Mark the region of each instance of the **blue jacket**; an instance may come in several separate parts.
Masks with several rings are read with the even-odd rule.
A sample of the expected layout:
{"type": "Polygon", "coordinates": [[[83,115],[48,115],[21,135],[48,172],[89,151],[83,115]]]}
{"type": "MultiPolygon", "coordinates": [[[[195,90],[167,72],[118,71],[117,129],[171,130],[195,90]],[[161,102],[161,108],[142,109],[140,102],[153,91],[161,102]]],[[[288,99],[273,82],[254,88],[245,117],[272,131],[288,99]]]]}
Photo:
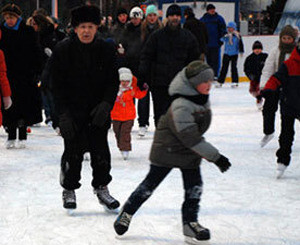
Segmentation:
{"type": "Polygon", "coordinates": [[[243,42],[242,41],[242,36],[241,38],[240,34],[238,38],[235,34],[231,34],[233,35],[232,40],[232,44],[229,43],[229,37],[230,36],[226,35],[220,39],[223,43],[224,42],[225,47],[224,48],[224,54],[226,54],[230,56],[237,55],[244,52],[243,42]]]}
{"type": "Polygon", "coordinates": [[[205,23],[208,33],[208,47],[220,47],[221,45],[220,39],[226,32],[226,24],[224,18],[216,13],[217,14],[211,15],[207,13],[203,15],[203,17],[199,20],[205,23]]]}

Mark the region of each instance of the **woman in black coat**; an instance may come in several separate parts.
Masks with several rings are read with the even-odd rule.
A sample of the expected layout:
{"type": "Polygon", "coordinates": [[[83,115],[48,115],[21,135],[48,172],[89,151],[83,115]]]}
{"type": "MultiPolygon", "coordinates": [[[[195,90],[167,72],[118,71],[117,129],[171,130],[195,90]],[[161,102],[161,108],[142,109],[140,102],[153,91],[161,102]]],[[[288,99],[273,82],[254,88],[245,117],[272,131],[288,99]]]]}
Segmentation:
{"type": "Polygon", "coordinates": [[[26,128],[28,126],[42,121],[41,106],[37,85],[36,75],[40,73],[41,69],[41,51],[38,44],[36,34],[32,27],[26,25],[20,16],[21,14],[19,7],[13,4],[7,4],[1,11],[5,21],[1,25],[2,36],[0,42],[0,47],[3,51],[5,55],[7,67],[7,74],[12,92],[13,107],[4,114],[4,124],[8,129],[8,137],[7,148],[14,148],[16,139],[17,129],[19,129],[19,147],[24,148],[27,137],[26,128]]]}

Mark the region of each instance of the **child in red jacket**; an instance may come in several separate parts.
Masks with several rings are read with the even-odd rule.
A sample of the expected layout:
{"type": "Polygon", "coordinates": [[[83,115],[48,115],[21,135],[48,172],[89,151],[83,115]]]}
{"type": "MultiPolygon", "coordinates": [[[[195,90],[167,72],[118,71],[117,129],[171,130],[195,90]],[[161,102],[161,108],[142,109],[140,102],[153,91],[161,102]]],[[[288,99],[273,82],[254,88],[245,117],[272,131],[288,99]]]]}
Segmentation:
{"type": "Polygon", "coordinates": [[[111,117],[114,131],[117,142],[117,145],[120,150],[124,160],[127,160],[129,155],[129,151],[131,151],[131,130],[133,126],[136,115],[136,111],[134,103],[134,98],[140,99],[146,96],[148,90],[141,91],[137,86],[137,79],[132,74],[130,69],[123,67],[119,69],[119,77],[120,83],[118,95],[113,108],[111,112],[111,117]]]}
{"type": "Polygon", "coordinates": [[[12,104],[11,95],[11,91],[8,79],[6,73],[6,67],[5,58],[3,53],[1,49],[0,52],[0,127],[2,124],[2,120],[1,105],[1,101],[3,101],[4,109],[6,110],[10,108],[12,104]]]}
{"type": "Polygon", "coordinates": [[[279,148],[276,153],[277,159],[277,178],[281,178],[290,162],[291,158],[292,147],[295,131],[294,124],[297,119],[300,120],[300,39],[299,39],[296,47],[291,54],[290,58],[285,61],[280,67],[278,71],[268,80],[264,88],[263,93],[265,94],[274,92],[280,85],[282,89],[280,97],[281,113],[281,130],[279,138],[279,148]]]}

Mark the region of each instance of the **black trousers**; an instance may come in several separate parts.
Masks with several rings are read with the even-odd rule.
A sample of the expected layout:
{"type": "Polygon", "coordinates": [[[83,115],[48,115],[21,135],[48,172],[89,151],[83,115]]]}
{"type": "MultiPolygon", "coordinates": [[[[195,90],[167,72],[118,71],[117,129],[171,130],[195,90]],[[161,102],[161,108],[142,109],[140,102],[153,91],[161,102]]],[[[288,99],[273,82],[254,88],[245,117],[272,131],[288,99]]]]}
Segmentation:
{"type": "Polygon", "coordinates": [[[208,47],[206,57],[207,63],[214,71],[214,76],[217,77],[218,77],[220,64],[220,48],[218,47],[208,47]]]}
{"type": "Polygon", "coordinates": [[[278,109],[279,95],[280,91],[278,90],[277,90],[273,92],[269,92],[269,93],[264,95],[264,102],[262,114],[263,114],[263,131],[265,135],[268,135],[274,133],[275,129],[275,120],[276,112],[278,109]]]}
{"type": "Polygon", "coordinates": [[[149,122],[150,108],[150,92],[148,91],[145,97],[141,99],[138,100],[138,122],[140,127],[142,127],[149,126],[149,122]]]}
{"type": "Polygon", "coordinates": [[[296,119],[297,118],[286,115],[281,115],[281,132],[279,138],[279,148],[276,153],[278,163],[282,163],[287,166],[289,165],[291,158],[292,146],[295,134],[294,125],[296,119]]]}
{"type": "Polygon", "coordinates": [[[239,82],[238,75],[237,65],[238,55],[234,55],[230,56],[226,54],[223,55],[222,66],[221,71],[218,80],[219,83],[224,83],[225,81],[228,70],[229,64],[231,61],[231,71],[232,83],[237,83],[239,82]]]}
{"type": "Polygon", "coordinates": [[[78,189],[81,185],[79,182],[81,178],[81,172],[82,166],[83,156],[86,151],[90,152],[91,158],[92,175],[93,175],[92,183],[91,183],[94,188],[107,185],[112,179],[110,174],[111,166],[111,158],[107,138],[108,131],[108,127],[103,128],[99,128],[92,126],[85,126],[87,127],[77,133],[75,137],[71,140],[64,140],[64,144],[65,148],[62,157],[61,162],[61,166],[60,183],[62,187],[68,190],[78,189]]]}
{"type": "Polygon", "coordinates": [[[10,123],[7,127],[8,133],[8,140],[16,140],[17,138],[17,130],[18,132],[18,139],[21,140],[27,140],[27,126],[25,125],[25,121],[22,119],[21,119],[16,122],[14,122],[10,123]]]}
{"type": "Polygon", "coordinates": [[[154,114],[154,118],[155,126],[157,126],[159,121],[160,117],[166,113],[172,101],[170,96],[168,92],[168,87],[164,87],[163,86],[159,87],[152,87],[151,90],[153,100],[154,114]]]}
{"type": "MultiPolygon", "coordinates": [[[[202,192],[202,179],[201,175],[200,168],[195,169],[181,169],[185,193],[184,197],[184,201],[182,205],[182,219],[183,223],[192,222],[197,221],[198,217],[199,208],[199,204],[202,192]]],[[[169,173],[173,168],[159,167],[161,166],[150,165],[150,170],[148,174],[144,180],[140,184],[130,196],[124,205],[123,210],[128,213],[132,215],[136,212],[147,199],[151,196],[153,192],[169,173]]]]}

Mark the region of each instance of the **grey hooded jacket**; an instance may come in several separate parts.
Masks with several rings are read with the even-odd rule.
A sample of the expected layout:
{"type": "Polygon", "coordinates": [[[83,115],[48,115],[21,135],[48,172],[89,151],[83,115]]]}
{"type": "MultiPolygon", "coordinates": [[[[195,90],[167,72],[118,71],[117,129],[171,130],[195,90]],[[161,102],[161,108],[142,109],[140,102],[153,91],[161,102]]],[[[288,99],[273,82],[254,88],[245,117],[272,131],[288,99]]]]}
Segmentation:
{"type": "MultiPolygon", "coordinates": [[[[215,163],[220,157],[218,150],[204,139],[203,134],[206,132],[210,125],[211,119],[211,111],[209,101],[204,105],[198,105],[185,98],[181,97],[173,101],[166,114],[161,117],[156,130],[150,154],[150,160],[152,164],[167,167],[178,167],[184,169],[192,169],[198,167],[202,158],[215,163]]],[[[169,93],[171,96],[177,94],[188,96],[194,96],[199,94],[197,90],[191,85],[185,75],[185,68],[175,76],[169,88],[169,93]]]]}

